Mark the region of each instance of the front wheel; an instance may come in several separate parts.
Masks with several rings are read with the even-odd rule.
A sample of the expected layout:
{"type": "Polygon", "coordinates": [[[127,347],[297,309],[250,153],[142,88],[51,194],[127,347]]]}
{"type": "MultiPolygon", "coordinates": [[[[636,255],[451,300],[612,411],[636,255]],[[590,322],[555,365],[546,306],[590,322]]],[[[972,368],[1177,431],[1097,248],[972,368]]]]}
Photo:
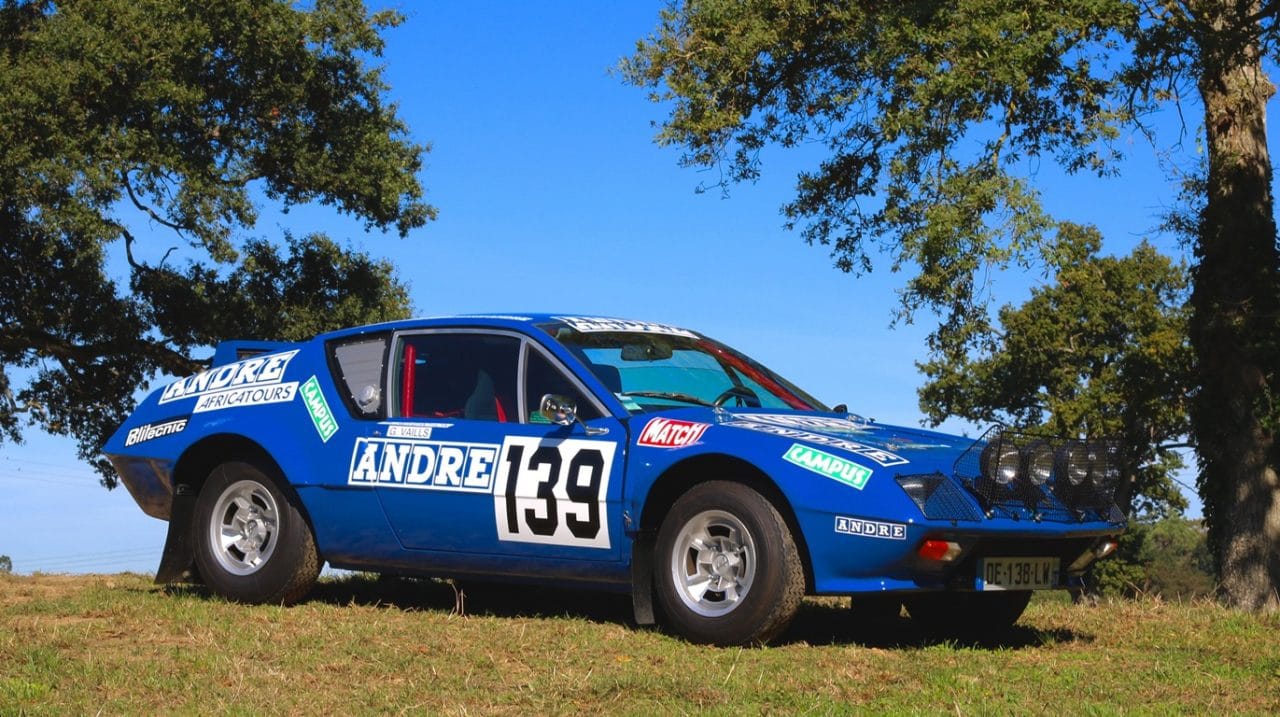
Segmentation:
{"type": "Polygon", "coordinates": [[[320,562],[312,533],[291,492],[275,472],[245,461],[229,461],[214,468],[205,482],[197,500],[193,527],[196,564],[205,583],[218,594],[239,602],[287,604],[298,601],[309,592],[318,577],[320,562]]]}
{"type": "Polygon", "coordinates": [[[661,525],[657,542],[655,577],[658,601],[673,630],[691,641],[721,645],[764,643],[781,632],[793,619],[804,593],[804,577],[798,552],[784,519],[767,499],[743,484],[714,480],[696,486],[679,498],[661,525]]]}

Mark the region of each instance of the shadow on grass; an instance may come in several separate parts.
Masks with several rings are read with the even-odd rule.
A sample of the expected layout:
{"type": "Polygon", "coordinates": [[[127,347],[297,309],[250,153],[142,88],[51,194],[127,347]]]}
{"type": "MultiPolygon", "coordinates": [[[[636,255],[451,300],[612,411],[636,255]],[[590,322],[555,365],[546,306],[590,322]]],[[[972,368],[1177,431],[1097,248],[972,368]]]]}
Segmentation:
{"type": "Polygon", "coordinates": [[[1043,629],[1021,623],[988,635],[939,635],[929,633],[907,616],[889,617],[874,615],[869,618],[860,615],[844,601],[827,599],[820,602],[806,602],[789,628],[774,644],[846,645],[855,644],[867,647],[887,649],[916,648],[943,644],[976,649],[1017,649],[1036,648],[1063,642],[1094,642],[1094,636],[1068,629],[1043,629]]]}
{"type": "MultiPolygon", "coordinates": [[[[305,602],[376,607],[394,610],[445,612],[498,617],[569,618],[634,627],[630,596],[624,594],[471,581],[446,582],[440,580],[382,577],[368,573],[323,579],[308,596],[305,602]]],[[[1068,629],[1043,629],[1021,624],[995,634],[976,637],[939,636],[927,633],[908,617],[861,616],[849,606],[847,599],[825,598],[805,601],[789,629],[771,643],[776,646],[803,644],[823,646],[852,645],[885,649],[909,649],[943,644],[976,649],[1026,649],[1066,642],[1092,642],[1095,636],[1068,629]]],[[[182,584],[164,587],[166,594],[210,598],[213,594],[202,585],[182,584]]]]}

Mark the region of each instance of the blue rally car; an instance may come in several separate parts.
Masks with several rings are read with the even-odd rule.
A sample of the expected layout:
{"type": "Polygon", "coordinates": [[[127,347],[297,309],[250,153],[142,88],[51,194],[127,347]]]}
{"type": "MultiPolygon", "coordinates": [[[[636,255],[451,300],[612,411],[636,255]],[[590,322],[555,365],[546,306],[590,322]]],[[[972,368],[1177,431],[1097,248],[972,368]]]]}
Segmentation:
{"type": "Polygon", "coordinates": [[[575,316],[517,315],[420,319],[337,331],[301,343],[229,342],[219,345],[210,369],[167,385],[148,397],[103,448],[143,511],[171,523],[156,581],[169,582],[191,573],[219,594],[238,601],[288,603],[305,597],[325,562],[337,568],[405,575],[510,580],[630,592],[638,623],[662,622],[690,640],[720,644],[762,643],[786,628],[805,594],[853,596],[855,614],[898,615],[901,607],[926,626],[997,630],[1018,620],[1033,590],[1072,587],[1089,564],[1113,550],[1126,521],[1112,498],[1119,478],[1117,448],[1110,443],[1049,440],[994,431],[979,441],[879,424],[822,403],[750,358],[697,332],[655,323],[575,316]]]}

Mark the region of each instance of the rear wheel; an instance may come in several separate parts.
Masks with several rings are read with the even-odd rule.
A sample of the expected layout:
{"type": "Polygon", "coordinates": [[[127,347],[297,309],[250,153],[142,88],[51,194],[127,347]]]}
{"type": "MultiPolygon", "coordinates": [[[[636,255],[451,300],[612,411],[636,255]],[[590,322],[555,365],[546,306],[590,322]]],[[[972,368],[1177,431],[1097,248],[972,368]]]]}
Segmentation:
{"type": "Polygon", "coordinates": [[[274,471],[246,461],[229,461],[218,466],[210,473],[197,500],[193,525],[196,563],[205,584],[219,594],[236,601],[284,604],[296,602],[309,592],[318,577],[320,564],[313,535],[292,493],[274,471]]]}
{"type": "Polygon", "coordinates": [[[655,574],[658,601],[672,629],[691,641],[723,645],[763,643],[780,633],[793,619],[804,593],[804,579],[798,552],[784,519],[766,498],[745,485],[720,480],[698,485],[680,497],[664,520],[658,535],[655,574]]]}
{"type": "Polygon", "coordinates": [[[928,593],[913,595],[904,600],[908,613],[929,632],[942,635],[981,638],[1000,634],[1009,630],[1021,616],[1028,604],[1031,596],[1031,591],[993,591],[986,592],[948,593],[928,593]]]}

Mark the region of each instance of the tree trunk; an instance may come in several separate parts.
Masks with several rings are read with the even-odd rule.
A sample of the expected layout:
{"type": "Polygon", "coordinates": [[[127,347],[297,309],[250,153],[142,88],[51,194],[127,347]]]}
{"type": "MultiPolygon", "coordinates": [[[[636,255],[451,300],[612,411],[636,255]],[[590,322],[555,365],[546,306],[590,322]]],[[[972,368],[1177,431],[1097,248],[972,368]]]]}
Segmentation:
{"type": "Polygon", "coordinates": [[[1248,33],[1253,4],[1220,0],[1200,4],[1201,73],[1198,82],[1204,105],[1208,163],[1208,198],[1202,215],[1192,298],[1191,339],[1195,353],[1200,387],[1192,402],[1193,432],[1201,466],[1199,482],[1224,597],[1232,605],[1251,610],[1272,612],[1280,609],[1280,455],[1275,438],[1280,390],[1280,268],[1271,189],[1272,171],[1266,141],[1265,105],[1276,89],[1262,69],[1259,49],[1248,33]]]}

